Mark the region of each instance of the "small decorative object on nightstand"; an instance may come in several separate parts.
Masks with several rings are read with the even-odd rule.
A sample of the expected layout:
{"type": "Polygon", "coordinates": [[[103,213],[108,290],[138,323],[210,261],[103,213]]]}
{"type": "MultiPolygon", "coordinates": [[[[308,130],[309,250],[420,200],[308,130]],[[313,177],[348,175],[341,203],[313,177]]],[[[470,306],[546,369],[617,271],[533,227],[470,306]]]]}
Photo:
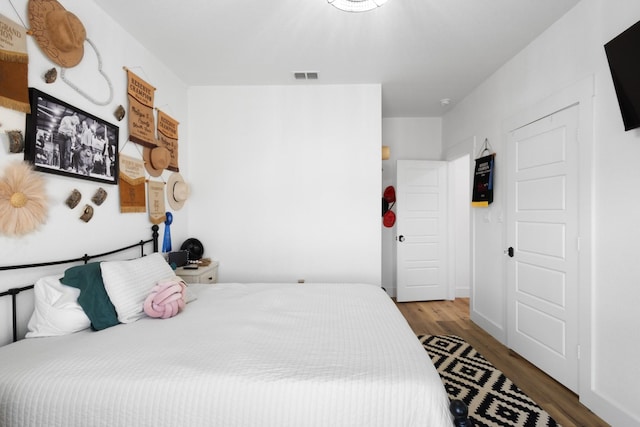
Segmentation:
{"type": "Polygon", "coordinates": [[[180,267],[176,269],[176,275],[182,278],[187,283],[198,283],[213,284],[217,283],[218,265],[218,261],[211,261],[209,265],[203,266],[202,265],[197,268],[187,268],[190,266],[180,267]]]}

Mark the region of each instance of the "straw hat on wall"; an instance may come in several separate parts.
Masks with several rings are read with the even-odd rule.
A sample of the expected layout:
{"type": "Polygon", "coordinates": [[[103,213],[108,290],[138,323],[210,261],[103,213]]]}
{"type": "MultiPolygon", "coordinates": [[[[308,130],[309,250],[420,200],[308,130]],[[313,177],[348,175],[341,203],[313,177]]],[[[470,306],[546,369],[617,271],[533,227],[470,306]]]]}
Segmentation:
{"type": "Polygon", "coordinates": [[[170,153],[165,147],[152,147],[154,148],[144,147],[143,152],[143,159],[145,168],[150,175],[154,177],[157,177],[161,175],[164,169],[168,167],[170,163],[170,153]]]}
{"type": "Polygon", "coordinates": [[[60,66],[67,68],[77,65],[82,59],[84,52],[84,42],[86,38],[86,31],[84,26],[77,16],[66,10],[57,0],[28,0],[28,12],[30,27],[29,32],[49,59],[60,66]]]}
{"type": "Polygon", "coordinates": [[[166,194],[169,205],[175,210],[179,210],[183,207],[184,203],[188,198],[190,193],[190,190],[188,185],[184,180],[180,173],[172,173],[167,183],[166,190],[166,194]]]}

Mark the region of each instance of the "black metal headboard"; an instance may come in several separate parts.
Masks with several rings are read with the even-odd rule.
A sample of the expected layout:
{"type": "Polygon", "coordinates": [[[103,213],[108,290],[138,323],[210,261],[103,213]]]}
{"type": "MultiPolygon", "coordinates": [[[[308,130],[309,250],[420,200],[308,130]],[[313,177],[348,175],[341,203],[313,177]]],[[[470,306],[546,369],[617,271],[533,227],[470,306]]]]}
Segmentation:
{"type": "MultiPolygon", "coordinates": [[[[152,234],[152,238],[147,240],[141,240],[136,243],[110,251],[98,254],[92,255],[85,254],[81,257],[77,258],[30,264],[7,266],[0,266],[0,271],[13,270],[40,267],[66,264],[83,261],[86,265],[91,259],[103,257],[125,251],[139,246],[141,251],[140,256],[144,256],[144,246],[152,242],[153,252],[158,252],[158,229],[158,225],[151,226],[152,234]]],[[[8,296],[12,296],[12,314],[13,336],[13,341],[17,342],[17,295],[21,292],[34,288],[34,283],[23,287],[9,289],[0,293],[0,297],[8,296]]]]}

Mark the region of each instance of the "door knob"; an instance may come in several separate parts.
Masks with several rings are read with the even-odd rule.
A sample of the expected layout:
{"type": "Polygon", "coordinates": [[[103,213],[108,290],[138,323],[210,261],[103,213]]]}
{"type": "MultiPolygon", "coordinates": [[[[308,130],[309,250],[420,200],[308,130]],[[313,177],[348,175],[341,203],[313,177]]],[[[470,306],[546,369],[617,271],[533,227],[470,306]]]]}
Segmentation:
{"type": "Polygon", "coordinates": [[[401,242],[404,242],[405,238],[403,235],[399,235],[401,236],[398,236],[398,240],[401,242]]]}
{"type": "Polygon", "coordinates": [[[514,257],[514,249],[513,247],[509,247],[506,251],[505,249],[505,254],[509,256],[510,257],[514,257]]]}

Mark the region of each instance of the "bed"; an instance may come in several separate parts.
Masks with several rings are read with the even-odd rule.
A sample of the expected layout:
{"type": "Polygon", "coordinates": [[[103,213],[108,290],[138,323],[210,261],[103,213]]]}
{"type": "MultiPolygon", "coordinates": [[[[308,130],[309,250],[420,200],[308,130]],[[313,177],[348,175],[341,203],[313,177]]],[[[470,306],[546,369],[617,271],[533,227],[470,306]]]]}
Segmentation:
{"type": "MultiPolygon", "coordinates": [[[[0,426],[155,426],[333,426],[450,426],[454,423],[445,391],[433,364],[391,299],[378,287],[366,284],[311,283],[299,284],[254,283],[192,284],[187,287],[184,308],[169,318],[150,318],[138,304],[147,282],[165,274],[162,255],[153,252],[142,258],[125,261],[103,261],[100,265],[105,288],[117,310],[118,324],[94,330],[94,312],[85,327],[78,321],[68,321],[60,328],[80,329],[71,333],[51,333],[45,321],[30,326],[30,337],[0,348],[0,426]],[[114,277],[121,281],[114,290],[114,277]]],[[[44,284],[36,282],[36,300],[44,284]]],[[[65,279],[75,267],[71,267],[60,274],[65,279]]],[[[37,300],[31,324],[39,307],[37,300]]]]}

